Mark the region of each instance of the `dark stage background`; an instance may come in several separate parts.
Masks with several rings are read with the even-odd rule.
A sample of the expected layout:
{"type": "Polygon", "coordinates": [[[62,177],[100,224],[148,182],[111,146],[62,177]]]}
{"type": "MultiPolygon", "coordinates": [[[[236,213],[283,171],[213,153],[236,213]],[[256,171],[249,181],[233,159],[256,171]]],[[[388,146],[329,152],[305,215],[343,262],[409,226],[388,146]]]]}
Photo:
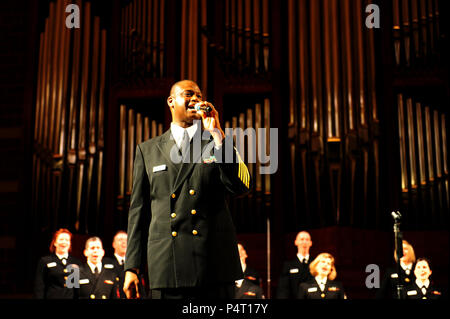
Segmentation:
{"type": "MultiPolygon", "coordinates": [[[[117,230],[126,229],[135,145],[168,129],[171,118],[165,102],[171,85],[178,80],[188,78],[198,82],[206,98],[219,109],[224,128],[278,128],[278,138],[265,143],[266,148],[277,144],[277,171],[266,176],[258,173],[265,163],[260,159],[248,165],[256,184],[249,196],[229,201],[239,238],[247,247],[248,264],[262,273],[266,296],[273,297],[283,261],[295,256],[294,237],[299,230],[309,230],[313,239],[312,255],[327,251],[336,257],[337,273],[351,299],[374,298],[375,292],[364,287],[367,264],[378,264],[382,271],[393,262],[392,210],[399,210],[403,216],[401,229],[419,257],[424,255],[432,260],[434,282],[446,291],[448,286],[449,223],[448,122],[450,100],[449,53],[449,2],[440,0],[287,0],[283,1],[261,0],[188,0],[38,1],[25,0],[0,2],[0,219],[0,296],[4,298],[30,298],[38,258],[47,253],[52,233],[62,226],[75,233],[73,253],[81,258],[85,239],[92,235],[100,235],[109,254],[112,237],[117,230]],[[65,7],[73,2],[80,10],[80,28],[67,28],[65,7]],[[367,28],[366,17],[379,12],[379,28],[367,28]],[[365,12],[369,4],[378,4],[379,11],[365,12]],[[270,241],[270,268],[267,259],[268,237],[270,241]]],[[[251,150],[251,141],[244,140],[251,150]]]]}

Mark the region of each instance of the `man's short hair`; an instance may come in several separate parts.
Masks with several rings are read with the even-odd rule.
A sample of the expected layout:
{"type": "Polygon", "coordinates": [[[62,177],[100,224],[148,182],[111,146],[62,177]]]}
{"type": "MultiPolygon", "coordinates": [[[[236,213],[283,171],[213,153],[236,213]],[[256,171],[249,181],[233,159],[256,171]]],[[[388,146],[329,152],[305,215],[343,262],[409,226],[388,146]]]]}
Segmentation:
{"type": "Polygon", "coordinates": [[[127,235],[127,232],[123,231],[124,230],[120,230],[116,232],[113,238],[114,238],[120,234],[124,234],[127,235]]]}
{"type": "Polygon", "coordinates": [[[95,236],[93,236],[86,240],[85,247],[85,249],[87,249],[90,242],[99,241],[102,245],[103,247],[102,241],[99,237],[95,236]]]}

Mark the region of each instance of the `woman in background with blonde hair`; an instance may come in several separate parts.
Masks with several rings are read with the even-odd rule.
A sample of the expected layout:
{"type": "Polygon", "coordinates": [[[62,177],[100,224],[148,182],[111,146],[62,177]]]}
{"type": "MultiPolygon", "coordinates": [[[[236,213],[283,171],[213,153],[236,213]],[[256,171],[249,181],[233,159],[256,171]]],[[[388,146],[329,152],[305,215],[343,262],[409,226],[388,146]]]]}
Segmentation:
{"type": "Polygon", "coordinates": [[[300,284],[298,295],[298,299],[346,299],[346,297],[342,284],[335,280],[337,274],[335,266],[335,259],[330,253],[320,253],[309,266],[311,275],[315,278],[307,282],[300,284]]]}
{"type": "MultiPolygon", "coordinates": [[[[415,280],[414,273],[414,267],[416,260],[415,253],[412,245],[408,241],[402,240],[403,255],[400,259],[400,273],[397,272],[397,268],[395,265],[387,269],[382,281],[381,286],[377,294],[377,298],[382,299],[394,299],[398,298],[397,291],[397,285],[399,284],[404,287],[409,285],[415,280]]],[[[394,258],[396,264],[398,259],[396,252],[394,250],[394,258]]],[[[402,298],[404,298],[404,291],[402,291],[402,298]]]]}

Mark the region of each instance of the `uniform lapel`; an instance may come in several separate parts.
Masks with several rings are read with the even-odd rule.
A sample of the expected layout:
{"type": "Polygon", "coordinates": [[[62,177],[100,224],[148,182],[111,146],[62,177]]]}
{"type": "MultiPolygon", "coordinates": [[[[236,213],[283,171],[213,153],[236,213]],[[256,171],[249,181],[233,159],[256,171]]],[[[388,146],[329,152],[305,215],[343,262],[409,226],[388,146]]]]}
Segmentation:
{"type": "Polygon", "coordinates": [[[327,281],[326,281],[323,293],[325,293],[327,296],[330,292],[329,291],[330,284],[330,280],[328,278],[327,281]]]}
{"type": "Polygon", "coordinates": [[[175,141],[171,136],[171,130],[169,129],[162,135],[160,140],[158,144],[157,145],[162,154],[166,159],[169,165],[176,171],[179,169],[176,164],[172,162],[170,155],[171,151],[175,150],[178,151],[178,147],[176,145],[175,141]]]}
{"type": "Polygon", "coordinates": [[[60,260],[56,254],[53,254],[53,259],[57,265],[61,266],[62,268],[66,267],[63,265],[61,258],[60,260]]]}
{"type": "Polygon", "coordinates": [[[318,288],[317,289],[314,293],[316,294],[314,295],[321,296],[322,292],[323,293],[320,287],[320,286],[314,278],[314,287],[318,288]]]}
{"type": "Polygon", "coordinates": [[[104,281],[105,273],[106,270],[104,266],[106,265],[104,264],[102,264],[102,268],[97,278],[95,275],[96,274],[93,274],[94,282],[92,289],[93,288],[91,293],[94,294],[99,290],[97,289],[101,289],[101,283],[104,281]]]}
{"type": "Polygon", "coordinates": [[[95,290],[97,283],[97,279],[95,275],[92,271],[88,264],[87,263],[83,265],[84,267],[84,272],[86,276],[89,281],[88,292],[89,290],[89,295],[93,294],[95,290]]]}

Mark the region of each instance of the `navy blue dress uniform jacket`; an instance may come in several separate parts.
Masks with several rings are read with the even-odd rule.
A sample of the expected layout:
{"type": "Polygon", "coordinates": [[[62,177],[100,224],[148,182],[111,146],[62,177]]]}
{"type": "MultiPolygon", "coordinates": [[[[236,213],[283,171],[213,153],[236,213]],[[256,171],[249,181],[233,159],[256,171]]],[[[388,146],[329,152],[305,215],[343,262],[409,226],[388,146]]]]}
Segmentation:
{"type": "Polygon", "coordinates": [[[283,265],[278,285],[277,292],[277,299],[293,299],[297,298],[298,290],[301,283],[309,281],[313,279],[313,277],[310,272],[309,265],[313,258],[310,256],[307,263],[301,263],[297,256],[292,260],[290,261],[286,261],[283,265]]]}
{"type": "Polygon", "coordinates": [[[262,280],[257,270],[247,266],[244,272],[244,279],[249,281],[252,283],[261,287],[262,285],[262,280]]]}
{"type": "Polygon", "coordinates": [[[69,264],[80,266],[81,262],[76,258],[69,255],[64,266],[63,262],[54,254],[40,258],[36,271],[34,287],[34,296],[38,299],[75,299],[74,289],[66,287],[66,279],[69,274],[68,270],[66,268],[69,264]]]}
{"type": "Polygon", "coordinates": [[[235,230],[227,204],[227,194],[242,195],[249,191],[251,181],[247,168],[236,151],[230,137],[226,137],[220,150],[213,157],[214,143],[211,137],[207,140],[201,140],[202,131],[200,127],[190,142],[192,162],[175,164],[171,159],[170,152],[178,149],[172,136],[170,129],[160,136],[146,141],[137,146],[134,163],[133,186],[128,221],[128,239],[125,269],[137,268],[142,269],[147,258],[150,289],[193,287],[222,283],[232,283],[243,276],[239,257],[235,230]],[[191,151],[197,141],[201,141],[202,154],[191,151]],[[225,163],[225,152],[235,159],[233,163],[225,163]]]}
{"type": "MultiPolygon", "coordinates": [[[[127,299],[126,295],[123,289],[124,282],[125,276],[124,264],[121,265],[115,256],[111,257],[107,257],[103,258],[103,262],[113,264],[115,269],[118,276],[116,279],[118,282],[118,286],[117,286],[119,297],[117,298],[123,299],[127,299]]],[[[139,274],[139,281],[138,288],[142,296],[146,296],[147,294],[146,290],[147,292],[146,282],[144,274],[139,274]]]]}
{"type": "Polygon", "coordinates": [[[124,276],[124,264],[120,265],[120,264],[116,257],[114,255],[111,257],[107,257],[103,258],[103,262],[106,264],[112,264],[114,267],[115,271],[117,275],[116,279],[117,283],[117,287],[119,294],[119,298],[124,299],[126,299],[126,296],[124,290],[123,292],[124,276]]]}
{"type": "Polygon", "coordinates": [[[246,279],[244,279],[240,287],[235,286],[235,298],[233,299],[265,299],[264,292],[263,294],[263,289],[258,285],[257,285],[246,279]]]}
{"type": "Polygon", "coordinates": [[[424,294],[421,288],[418,287],[415,281],[411,284],[405,287],[405,291],[406,299],[440,299],[442,294],[439,290],[437,290],[431,283],[426,289],[426,293],[424,294]]]}
{"type": "Polygon", "coordinates": [[[319,284],[313,279],[305,283],[301,283],[298,292],[298,299],[346,299],[345,293],[341,282],[332,280],[327,280],[323,291],[321,290],[319,284]]]}
{"type": "Polygon", "coordinates": [[[381,283],[380,289],[378,290],[376,295],[377,299],[397,299],[397,285],[399,282],[402,287],[401,295],[402,299],[405,298],[405,287],[413,283],[415,279],[415,276],[413,270],[416,264],[413,264],[409,274],[406,274],[405,270],[400,267],[400,274],[397,273],[396,267],[388,268],[385,274],[381,283]]]}
{"type": "Polygon", "coordinates": [[[80,299],[120,299],[119,284],[119,279],[117,275],[117,271],[113,264],[103,264],[100,272],[98,277],[94,274],[87,263],[80,267],[80,271],[79,290],[78,295],[80,299]]]}

